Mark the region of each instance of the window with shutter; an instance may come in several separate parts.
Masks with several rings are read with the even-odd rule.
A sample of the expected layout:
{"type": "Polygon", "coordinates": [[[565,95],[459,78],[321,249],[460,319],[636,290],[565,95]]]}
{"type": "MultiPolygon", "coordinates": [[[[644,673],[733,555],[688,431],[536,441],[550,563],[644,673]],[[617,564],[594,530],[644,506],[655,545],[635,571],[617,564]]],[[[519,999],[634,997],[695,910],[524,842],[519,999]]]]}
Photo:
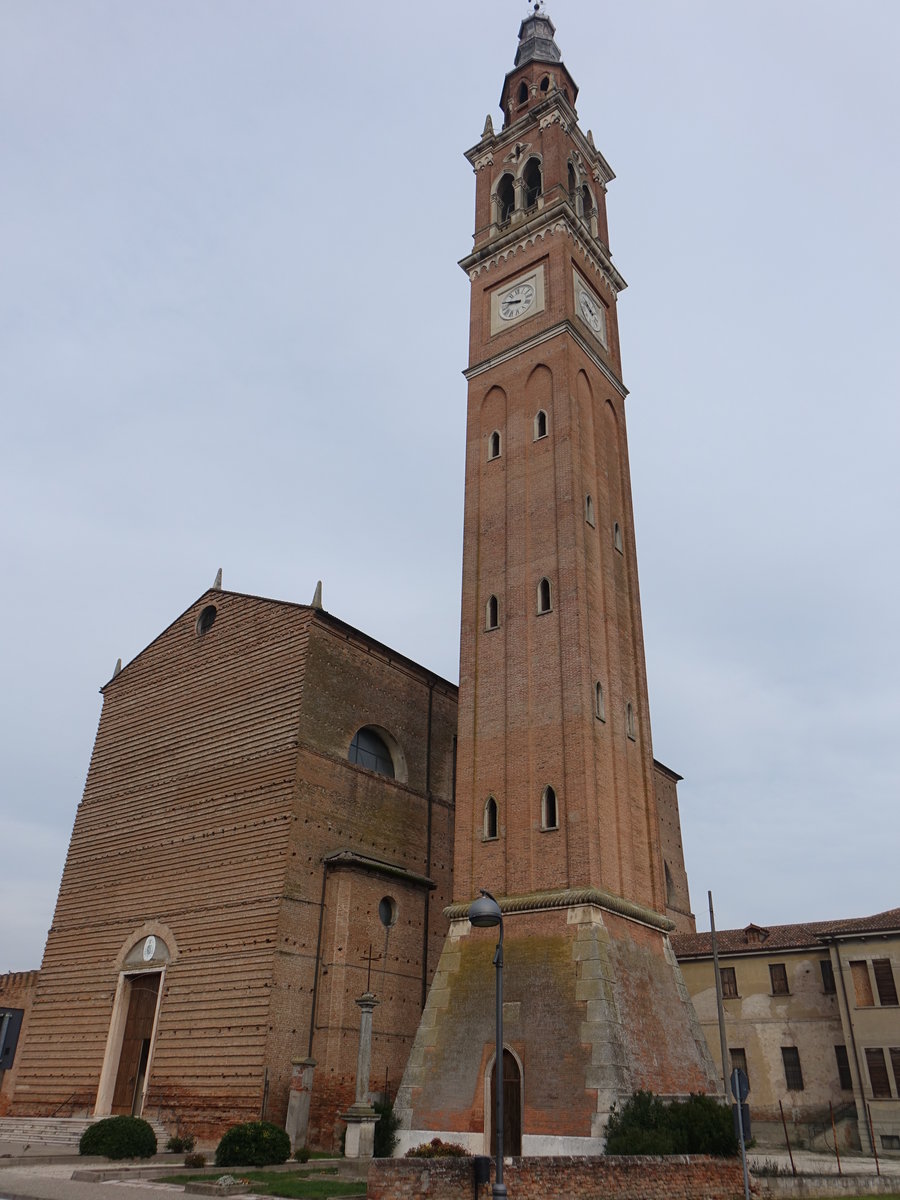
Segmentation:
{"type": "Polygon", "coordinates": [[[837,1064],[840,1086],[842,1090],[852,1090],[852,1079],[846,1046],[844,1045],[835,1045],[834,1049],[837,1064]]]}
{"type": "Polygon", "coordinates": [[[823,985],[823,989],[826,994],[834,994],[836,991],[835,981],[832,964],[830,959],[822,959],[820,963],[821,972],[823,985]]]}
{"type": "Polygon", "coordinates": [[[883,1049],[868,1047],[865,1051],[873,1098],[891,1098],[891,1090],[886,1061],[883,1049]]]}
{"type": "Polygon", "coordinates": [[[734,998],[739,996],[736,981],[736,975],[735,968],[731,967],[721,967],[720,974],[723,998],[734,998]]]}
{"type": "Polygon", "coordinates": [[[789,995],[789,990],[786,968],[785,964],[769,964],[772,995],[789,995]]]}
{"type": "Polygon", "coordinates": [[[852,961],[849,963],[856,999],[857,1007],[868,1007],[874,1005],[874,1001],[867,961],[852,961]]]}
{"type": "Polygon", "coordinates": [[[873,971],[880,1004],[884,1006],[898,1006],[898,997],[890,959],[877,959],[872,962],[873,971]]]}
{"type": "Polygon", "coordinates": [[[787,1089],[793,1091],[804,1090],[803,1079],[798,1049],[794,1047],[781,1047],[787,1089]]]}
{"type": "Polygon", "coordinates": [[[900,1047],[892,1047],[889,1051],[894,1078],[895,1090],[900,1098],[900,1047]]]}

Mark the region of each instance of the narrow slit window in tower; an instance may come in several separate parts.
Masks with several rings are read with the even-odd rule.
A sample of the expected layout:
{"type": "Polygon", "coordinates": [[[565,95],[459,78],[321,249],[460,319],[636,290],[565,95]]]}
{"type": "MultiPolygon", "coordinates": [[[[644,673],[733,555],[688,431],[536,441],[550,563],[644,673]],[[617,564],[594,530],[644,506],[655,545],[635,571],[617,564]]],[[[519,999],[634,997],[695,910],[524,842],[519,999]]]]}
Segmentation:
{"type": "Polygon", "coordinates": [[[623,553],[623,542],[621,530],[619,523],[617,521],[614,525],[614,547],[619,553],[623,553]]]}
{"type": "Polygon", "coordinates": [[[552,598],[550,581],[546,577],[541,579],[538,588],[538,613],[543,614],[551,611],[552,603],[552,598]]]}
{"type": "Polygon", "coordinates": [[[499,603],[496,595],[491,595],[488,601],[486,609],[486,629],[491,630],[499,628],[499,603]]]}
{"type": "Polygon", "coordinates": [[[636,740],[636,734],[634,710],[630,701],[626,706],[626,733],[629,739],[636,740]]]}
{"type": "Polygon", "coordinates": [[[546,437],[548,432],[548,422],[547,413],[543,410],[539,410],[535,416],[534,421],[534,440],[538,440],[546,437]]]}
{"type": "Polygon", "coordinates": [[[593,527],[595,526],[594,504],[591,495],[587,493],[585,500],[585,518],[587,523],[593,527]]]}
{"type": "Polygon", "coordinates": [[[548,786],[544,788],[542,796],[541,821],[541,826],[543,830],[550,830],[558,828],[558,810],[556,794],[552,786],[548,786]]]}
{"type": "Polygon", "coordinates": [[[483,836],[485,840],[495,840],[498,836],[498,810],[496,800],[490,795],[485,803],[483,823],[483,836]]]}
{"type": "Polygon", "coordinates": [[[601,721],[605,721],[605,704],[602,684],[598,681],[595,685],[594,710],[596,718],[601,721]]]}
{"type": "Polygon", "coordinates": [[[574,206],[577,189],[577,179],[575,170],[572,163],[569,161],[567,174],[568,178],[568,189],[571,202],[574,206]]]}
{"type": "Polygon", "coordinates": [[[488,459],[491,460],[500,457],[501,451],[501,437],[499,431],[495,430],[490,434],[488,448],[488,459]]]}

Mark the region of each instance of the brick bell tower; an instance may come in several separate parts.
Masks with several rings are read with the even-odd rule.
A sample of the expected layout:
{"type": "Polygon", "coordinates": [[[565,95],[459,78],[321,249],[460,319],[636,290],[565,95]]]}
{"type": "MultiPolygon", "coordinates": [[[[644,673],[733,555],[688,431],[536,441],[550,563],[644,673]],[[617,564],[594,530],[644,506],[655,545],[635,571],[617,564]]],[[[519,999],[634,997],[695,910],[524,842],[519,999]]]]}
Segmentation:
{"type": "Polygon", "coordinates": [[[538,6],[521,24],[515,67],[505,77],[500,102],[505,120],[497,134],[489,117],[481,139],[466,155],[476,174],[475,248],[460,264],[472,280],[454,881],[451,927],[397,1100],[403,1149],[439,1134],[489,1154],[494,1064],[493,996],[495,931],[472,929],[465,916],[481,886],[499,898],[505,921],[505,1046],[503,1067],[507,1153],[589,1153],[600,1151],[610,1105],[642,1087],[667,1095],[716,1090],[713,1067],[669,944],[642,633],[616,306],[624,281],[611,260],[605,200],[614,173],[576,119],[577,86],[561,60],[552,21],[538,6]]]}

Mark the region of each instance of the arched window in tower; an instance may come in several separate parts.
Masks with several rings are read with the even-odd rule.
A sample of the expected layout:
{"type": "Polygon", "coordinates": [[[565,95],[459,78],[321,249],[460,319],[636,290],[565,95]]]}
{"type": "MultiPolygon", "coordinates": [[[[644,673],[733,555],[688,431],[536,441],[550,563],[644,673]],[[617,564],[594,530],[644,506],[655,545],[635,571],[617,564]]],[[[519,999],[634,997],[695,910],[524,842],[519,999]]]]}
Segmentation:
{"type": "Polygon", "coordinates": [[[629,739],[636,740],[636,729],[633,705],[629,702],[626,706],[626,733],[629,739]]]}
{"type": "Polygon", "coordinates": [[[548,420],[547,413],[543,410],[539,410],[534,417],[534,440],[538,440],[546,437],[548,433],[548,420]]]}
{"type": "Polygon", "coordinates": [[[499,182],[497,190],[498,206],[498,220],[501,225],[506,224],[511,218],[515,209],[515,187],[513,175],[507,173],[502,176],[499,182]]]}
{"type": "Polygon", "coordinates": [[[544,76],[541,80],[539,87],[541,92],[546,94],[549,90],[550,84],[550,80],[548,76],[544,76]]]}
{"type": "Polygon", "coordinates": [[[551,585],[549,580],[545,577],[540,580],[538,587],[537,610],[539,615],[550,612],[552,607],[552,600],[551,585]]]}
{"type": "Polygon", "coordinates": [[[493,796],[489,796],[484,806],[483,821],[483,836],[484,840],[496,840],[498,837],[498,808],[497,803],[493,796]]]}
{"type": "Polygon", "coordinates": [[[487,603],[486,610],[486,630],[493,630],[499,628],[499,603],[496,595],[491,595],[487,603]]]}
{"type": "Polygon", "coordinates": [[[537,205],[538,199],[542,191],[542,178],[540,161],[533,156],[526,164],[523,174],[523,178],[525,189],[525,208],[530,209],[537,205]]]}
{"type": "Polygon", "coordinates": [[[585,183],[581,188],[582,207],[583,217],[584,221],[590,226],[592,221],[594,207],[592,195],[588,186],[585,183]]]}
{"type": "Polygon", "coordinates": [[[557,798],[554,788],[549,785],[543,789],[541,805],[541,830],[552,830],[559,828],[557,798]]]}
{"type": "Polygon", "coordinates": [[[613,536],[614,534],[614,549],[620,553],[623,553],[623,542],[621,530],[619,523],[617,521],[614,525],[613,536]]]}
{"type": "Polygon", "coordinates": [[[595,520],[594,503],[590,494],[587,494],[585,498],[585,519],[588,524],[593,527],[595,526],[595,520]]]}
{"type": "Polygon", "coordinates": [[[572,163],[568,162],[568,190],[570,199],[573,205],[575,204],[575,198],[577,190],[577,179],[575,170],[572,163]]]}
{"type": "Polygon", "coordinates": [[[605,704],[602,684],[598,681],[595,685],[594,707],[595,717],[601,721],[605,721],[605,704]]]}
{"type": "Polygon", "coordinates": [[[358,730],[351,741],[348,753],[349,761],[365,768],[376,772],[389,778],[395,778],[394,762],[388,746],[376,730],[370,727],[365,727],[358,730]]]}
{"type": "Polygon", "coordinates": [[[501,451],[501,434],[496,430],[490,434],[488,441],[488,459],[492,460],[500,457],[501,451]]]}
{"type": "Polygon", "coordinates": [[[529,91],[527,83],[523,81],[520,85],[518,91],[518,103],[521,104],[527,103],[529,91]]]}

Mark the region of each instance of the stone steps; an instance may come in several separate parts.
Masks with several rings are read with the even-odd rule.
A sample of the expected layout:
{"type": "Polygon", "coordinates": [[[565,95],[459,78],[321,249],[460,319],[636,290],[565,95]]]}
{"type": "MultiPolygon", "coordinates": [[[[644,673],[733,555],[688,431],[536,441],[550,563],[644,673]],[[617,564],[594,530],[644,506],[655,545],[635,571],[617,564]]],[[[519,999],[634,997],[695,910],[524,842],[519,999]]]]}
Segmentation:
{"type": "MultiPolygon", "coordinates": [[[[86,1128],[93,1123],[93,1119],[82,1118],[0,1117],[0,1142],[27,1144],[32,1147],[45,1145],[70,1147],[76,1151],[81,1137],[86,1128]]],[[[160,1149],[164,1149],[169,1133],[158,1121],[150,1120],[150,1124],[154,1129],[160,1149]]]]}

